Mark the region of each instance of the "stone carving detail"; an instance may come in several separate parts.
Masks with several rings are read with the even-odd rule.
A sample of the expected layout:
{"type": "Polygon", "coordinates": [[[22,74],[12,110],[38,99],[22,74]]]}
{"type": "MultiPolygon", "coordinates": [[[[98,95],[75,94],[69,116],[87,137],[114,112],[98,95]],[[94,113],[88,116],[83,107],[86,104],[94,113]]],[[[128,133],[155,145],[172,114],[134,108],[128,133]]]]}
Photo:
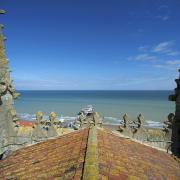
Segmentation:
{"type": "Polygon", "coordinates": [[[12,84],[12,80],[10,78],[9,72],[8,63],[5,52],[4,43],[4,37],[2,32],[3,26],[4,25],[0,25],[0,104],[1,106],[4,102],[6,106],[7,105],[11,106],[13,103],[13,99],[16,99],[19,95],[19,93],[16,93],[16,91],[12,84]]]}
{"type": "Polygon", "coordinates": [[[13,100],[17,98],[19,98],[17,97],[21,94],[17,93],[16,93],[15,89],[12,85],[12,83],[8,83],[7,79],[6,81],[1,79],[0,82],[0,90],[1,104],[4,104],[8,106],[9,104],[9,106],[13,104],[13,100]]]}
{"type": "Polygon", "coordinates": [[[42,140],[47,137],[47,134],[45,128],[44,130],[44,126],[43,113],[39,111],[36,113],[36,122],[34,126],[34,130],[32,136],[33,136],[33,140],[37,141],[42,140]]]}
{"type": "Polygon", "coordinates": [[[123,116],[123,122],[120,124],[119,129],[120,132],[126,131],[125,130],[127,127],[129,123],[128,115],[126,112],[123,116]]]}
{"type": "Polygon", "coordinates": [[[9,112],[12,118],[12,121],[15,122],[19,120],[17,116],[16,110],[13,108],[9,110],[9,112]]]}
{"type": "Polygon", "coordinates": [[[54,127],[56,129],[61,128],[61,123],[57,118],[57,114],[55,112],[51,112],[49,116],[49,119],[51,123],[54,127]]]}
{"type": "Polygon", "coordinates": [[[55,112],[51,112],[49,115],[49,118],[50,122],[54,124],[57,120],[56,121],[57,115],[55,112]]]}
{"type": "MultiPolygon", "coordinates": [[[[16,131],[14,131],[14,127],[16,126],[15,120],[16,122],[17,120],[16,112],[13,106],[14,100],[15,99],[19,96],[19,93],[16,93],[16,91],[12,84],[12,81],[10,77],[10,72],[8,66],[8,61],[6,57],[5,49],[4,44],[4,40],[6,39],[3,35],[3,29],[4,27],[1,23],[0,25],[0,151],[4,151],[3,147],[6,146],[6,148],[9,148],[9,144],[12,144],[17,141],[13,139],[16,135],[16,131]],[[13,138],[9,138],[12,137],[13,135],[13,138]]],[[[4,14],[5,12],[4,10],[0,10],[0,14],[4,14]]]]}
{"type": "Polygon", "coordinates": [[[171,131],[172,129],[172,125],[175,115],[172,113],[171,112],[168,116],[166,121],[164,121],[163,131],[167,133],[171,131]]]}
{"type": "Polygon", "coordinates": [[[144,118],[142,114],[140,114],[137,116],[137,120],[129,120],[128,114],[126,112],[123,117],[123,121],[119,127],[119,130],[120,132],[129,131],[129,135],[130,134],[130,130],[133,134],[137,133],[138,130],[143,126],[144,122],[144,118]]]}
{"type": "Polygon", "coordinates": [[[44,124],[43,115],[44,114],[40,111],[39,110],[36,114],[36,120],[37,124],[44,124]]]}
{"type": "Polygon", "coordinates": [[[137,117],[137,127],[138,129],[142,127],[144,123],[144,118],[142,114],[139,114],[137,117]]]}

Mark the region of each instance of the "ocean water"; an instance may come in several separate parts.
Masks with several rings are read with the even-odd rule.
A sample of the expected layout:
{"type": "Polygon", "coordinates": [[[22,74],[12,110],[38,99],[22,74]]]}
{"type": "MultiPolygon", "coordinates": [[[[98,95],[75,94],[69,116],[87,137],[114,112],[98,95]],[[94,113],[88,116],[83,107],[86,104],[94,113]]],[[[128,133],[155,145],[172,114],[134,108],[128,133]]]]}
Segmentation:
{"type": "Polygon", "coordinates": [[[41,111],[45,114],[45,118],[47,118],[49,113],[53,111],[57,113],[59,117],[62,116],[68,120],[73,120],[76,116],[79,111],[84,107],[90,104],[94,106],[95,110],[99,112],[104,119],[104,122],[113,123],[119,123],[124,113],[128,113],[130,119],[135,119],[139,113],[142,113],[145,119],[146,123],[155,126],[162,126],[162,122],[166,119],[168,114],[175,111],[175,103],[168,101],[168,96],[174,92],[170,91],[18,91],[21,93],[21,97],[15,101],[15,106],[17,110],[18,115],[23,119],[30,120],[34,118],[37,111],[41,111]]]}

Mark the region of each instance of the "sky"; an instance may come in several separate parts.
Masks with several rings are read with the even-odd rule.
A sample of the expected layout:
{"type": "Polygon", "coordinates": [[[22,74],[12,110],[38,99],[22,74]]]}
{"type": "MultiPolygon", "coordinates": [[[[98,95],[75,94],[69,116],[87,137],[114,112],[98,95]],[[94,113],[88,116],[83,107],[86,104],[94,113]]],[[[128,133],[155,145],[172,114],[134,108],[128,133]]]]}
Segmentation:
{"type": "Polygon", "coordinates": [[[28,0],[0,0],[0,7],[6,10],[6,14],[0,16],[0,23],[4,24],[4,34],[7,38],[6,45],[6,51],[9,62],[10,69],[12,70],[11,76],[17,89],[22,90],[170,90],[175,88],[175,84],[174,79],[178,77],[178,68],[180,68],[180,0],[127,0],[123,1],[117,0],[28,0]]]}

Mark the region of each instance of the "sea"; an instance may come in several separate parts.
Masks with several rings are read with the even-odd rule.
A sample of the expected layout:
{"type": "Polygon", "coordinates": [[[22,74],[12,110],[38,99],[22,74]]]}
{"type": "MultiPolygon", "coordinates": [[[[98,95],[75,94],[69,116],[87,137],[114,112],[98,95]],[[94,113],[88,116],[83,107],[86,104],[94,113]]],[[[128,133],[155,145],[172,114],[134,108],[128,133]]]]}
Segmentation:
{"type": "Polygon", "coordinates": [[[31,91],[27,90],[25,91],[17,91],[21,93],[21,95],[19,99],[15,101],[15,106],[19,117],[24,120],[35,120],[35,113],[38,111],[42,111],[44,114],[44,119],[48,119],[48,114],[53,111],[57,113],[59,119],[63,119],[70,122],[75,121],[77,115],[80,110],[88,105],[93,105],[94,109],[99,112],[102,117],[104,123],[113,124],[118,124],[121,122],[123,114],[127,113],[130,120],[135,120],[140,113],[144,116],[145,121],[146,125],[154,127],[162,127],[164,122],[167,118],[168,114],[175,111],[175,103],[168,100],[168,96],[174,92],[172,91],[142,91],[122,90],[118,91],[96,90],[85,90],[87,91],[79,90],[45,90],[41,91],[41,90],[36,91],[36,90],[31,91]]]}

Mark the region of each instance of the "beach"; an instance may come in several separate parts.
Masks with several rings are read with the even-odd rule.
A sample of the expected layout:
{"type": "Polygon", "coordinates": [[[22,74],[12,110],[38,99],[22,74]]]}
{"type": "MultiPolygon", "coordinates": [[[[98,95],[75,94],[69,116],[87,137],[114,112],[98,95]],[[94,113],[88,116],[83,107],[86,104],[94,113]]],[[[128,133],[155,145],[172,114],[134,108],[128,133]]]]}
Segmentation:
{"type": "Polygon", "coordinates": [[[53,111],[57,113],[60,119],[62,115],[64,119],[68,121],[74,121],[78,113],[81,109],[89,104],[93,105],[95,111],[99,112],[103,119],[103,123],[115,124],[119,124],[122,117],[125,113],[128,113],[130,119],[135,119],[139,113],[142,113],[145,119],[146,124],[152,126],[161,127],[164,120],[166,120],[167,116],[170,112],[174,112],[175,106],[173,102],[168,101],[168,97],[173,91],[18,91],[21,93],[21,97],[15,101],[15,106],[17,110],[18,115],[23,119],[28,120],[34,120],[36,111],[42,111],[44,114],[44,118],[47,119],[50,112],[53,111]]]}

